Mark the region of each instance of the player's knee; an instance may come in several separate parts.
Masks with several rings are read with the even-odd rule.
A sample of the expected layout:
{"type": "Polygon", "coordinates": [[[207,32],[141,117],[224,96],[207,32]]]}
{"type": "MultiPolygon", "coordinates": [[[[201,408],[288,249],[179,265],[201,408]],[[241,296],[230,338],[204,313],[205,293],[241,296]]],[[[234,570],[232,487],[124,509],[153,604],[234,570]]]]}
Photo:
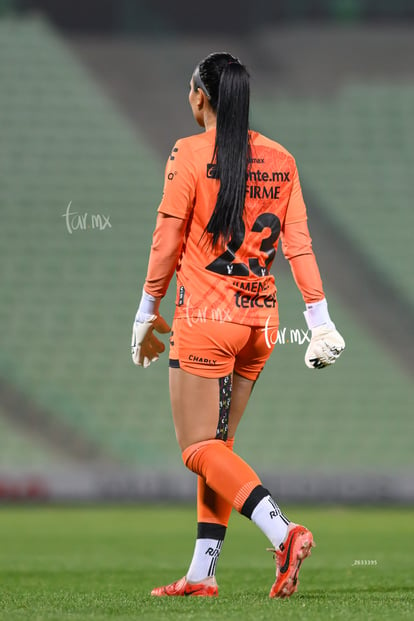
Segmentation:
{"type": "Polygon", "coordinates": [[[191,444],[182,451],[182,459],[187,468],[199,475],[204,476],[204,465],[208,462],[210,450],[216,448],[218,443],[225,444],[222,440],[212,439],[191,444]]]}

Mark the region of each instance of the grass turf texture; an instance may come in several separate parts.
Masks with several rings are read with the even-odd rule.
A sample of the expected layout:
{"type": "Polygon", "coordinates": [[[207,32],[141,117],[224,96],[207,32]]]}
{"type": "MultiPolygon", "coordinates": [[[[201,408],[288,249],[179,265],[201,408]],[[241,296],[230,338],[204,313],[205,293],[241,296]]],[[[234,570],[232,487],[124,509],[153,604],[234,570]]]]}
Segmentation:
{"type": "Polygon", "coordinates": [[[405,509],[283,507],[291,519],[305,524],[313,531],[317,546],[301,570],[299,591],[288,600],[268,600],[268,593],[274,578],[274,567],[271,553],[265,551],[268,542],[252,523],[233,513],[218,569],[220,598],[152,598],[149,594],[152,587],[167,583],[184,575],[192,553],[195,515],[192,508],[161,505],[157,507],[106,507],[78,508],[56,507],[4,507],[0,509],[0,619],[10,621],[23,619],[38,620],[164,619],[191,620],[215,619],[266,620],[273,618],[311,620],[339,619],[392,620],[414,618],[414,566],[413,557],[414,509],[405,509]],[[354,565],[356,561],[376,561],[375,565],[354,565]]]}

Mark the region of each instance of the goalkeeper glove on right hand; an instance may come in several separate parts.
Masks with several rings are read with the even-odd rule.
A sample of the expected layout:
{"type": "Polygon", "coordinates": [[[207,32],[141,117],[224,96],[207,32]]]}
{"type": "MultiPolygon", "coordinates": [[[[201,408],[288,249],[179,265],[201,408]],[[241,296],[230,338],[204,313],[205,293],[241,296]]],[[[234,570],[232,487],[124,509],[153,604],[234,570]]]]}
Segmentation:
{"type": "Polygon", "coordinates": [[[141,322],[136,319],[134,323],[133,328],[131,347],[132,361],[138,366],[142,366],[146,368],[153,362],[158,360],[159,356],[165,349],[165,345],[154,335],[153,330],[163,334],[170,332],[170,328],[164,319],[160,316],[152,315],[147,321],[141,322]]]}
{"type": "Polygon", "coordinates": [[[329,316],[326,299],[319,302],[311,304],[307,304],[307,309],[304,313],[308,327],[312,332],[311,340],[305,355],[305,364],[310,368],[320,369],[335,363],[335,362],[345,348],[345,344],[344,340],[335,327],[329,316]]]}
{"type": "Polygon", "coordinates": [[[156,314],[159,306],[160,299],[155,298],[143,291],[141,301],[135,319],[133,327],[131,347],[131,353],[134,364],[147,368],[150,364],[158,359],[160,354],[165,350],[165,346],[153,333],[154,330],[162,334],[168,333],[171,329],[166,322],[160,315],[156,314]]]}

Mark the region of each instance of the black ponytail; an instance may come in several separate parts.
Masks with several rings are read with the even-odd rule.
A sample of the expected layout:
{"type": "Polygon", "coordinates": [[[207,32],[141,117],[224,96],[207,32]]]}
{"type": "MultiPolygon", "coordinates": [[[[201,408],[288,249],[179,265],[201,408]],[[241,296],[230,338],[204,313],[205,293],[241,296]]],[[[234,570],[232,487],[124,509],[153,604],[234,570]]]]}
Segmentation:
{"type": "Polygon", "coordinates": [[[249,75],[246,69],[235,57],[225,53],[216,53],[210,55],[200,63],[194,74],[194,87],[203,89],[217,115],[216,137],[212,163],[212,175],[221,182],[216,204],[205,231],[211,235],[211,243],[214,248],[219,241],[225,244],[233,237],[242,235],[242,218],[244,209],[246,190],[246,180],[250,156],[249,125],[249,114],[250,92],[249,75]]]}

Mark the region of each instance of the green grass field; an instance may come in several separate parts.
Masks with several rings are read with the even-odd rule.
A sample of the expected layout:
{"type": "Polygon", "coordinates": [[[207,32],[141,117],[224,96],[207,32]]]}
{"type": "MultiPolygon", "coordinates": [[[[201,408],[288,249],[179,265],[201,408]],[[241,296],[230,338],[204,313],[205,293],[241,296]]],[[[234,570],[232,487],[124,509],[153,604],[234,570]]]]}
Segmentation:
{"type": "Polygon", "coordinates": [[[268,542],[255,526],[237,514],[233,514],[218,568],[220,598],[151,598],[149,593],[152,587],[183,576],[192,553],[195,515],[194,509],[161,505],[148,507],[3,507],[0,512],[0,619],[9,621],[25,619],[35,620],[172,619],[182,620],[221,619],[259,620],[278,619],[324,620],[329,619],[393,620],[414,618],[414,509],[316,508],[282,507],[292,520],[304,523],[313,530],[317,546],[302,568],[299,591],[288,600],[268,600],[268,592],[274,578],[273,556],[265,550],[268,542]],[[376,564],[354,564],[370,561],[376,564]]]}

